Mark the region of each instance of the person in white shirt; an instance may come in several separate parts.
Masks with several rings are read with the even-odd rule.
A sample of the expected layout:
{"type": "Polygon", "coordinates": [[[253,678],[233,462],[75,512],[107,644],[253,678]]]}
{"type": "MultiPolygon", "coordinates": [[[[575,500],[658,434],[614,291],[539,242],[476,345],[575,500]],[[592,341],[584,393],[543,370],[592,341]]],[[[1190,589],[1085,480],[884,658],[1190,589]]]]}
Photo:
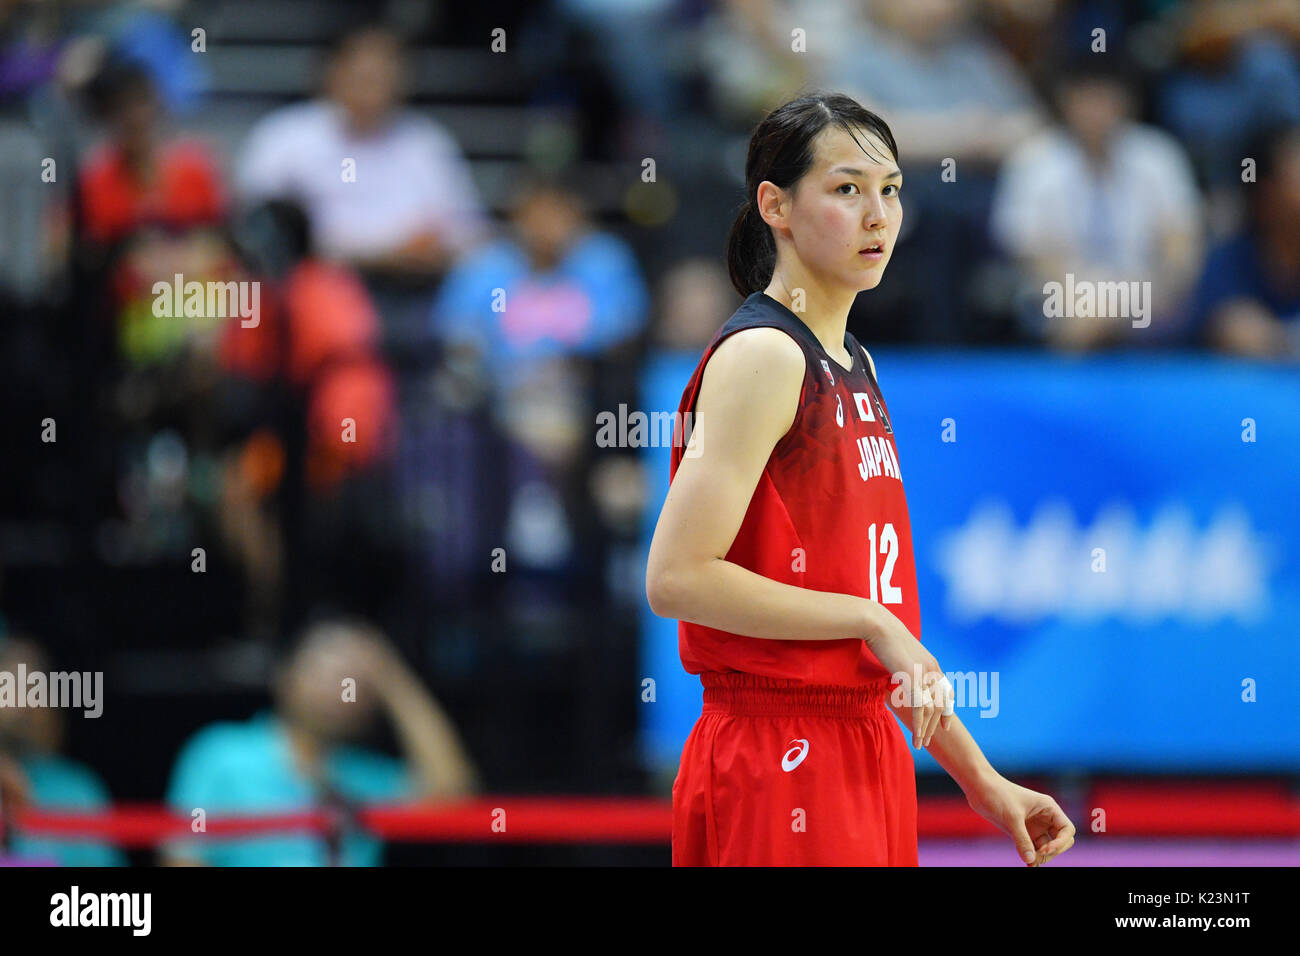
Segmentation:
{"type": "Polygon", "coordinates": [[[310,218],[319,254],[345,260],[362,269],[387,273],[442,274],[450,262],[486,237],[490,223],[458,143],[447,130],[431,118],[400,106],[403,71],[401,43],[383,28],[367,27],[344,36],[330,55],[322,98],[282,108],[263,118],[251,132],[236,168],[236,191],[247,202],[283,197],[300,201],[310,218]]]}
{"type": "Polygon", "coordinates": [[[1203,203],[1188,156],[1175,138],[1161,129],[1132,121],[1132,86],[1127,69],[1095,55],[1065,67],[1057,80],[1057,102],[1063,122],[1022,143],[1005,161],[993,196],[990,229],[995,242],[1019,265],[1025,284],[1021,318],[1038,337],[1061,348],[1090,348],[1137,336],[1153,342],[1177,330],[1177,320],[1205,253],[1203,203]],[[1151,327],[1136,329],[1122,318],[1077,314],[1044,318],[1044,283],[1067,283],[1067,273],[1077,282],[1150,282],[1151,327]]]}

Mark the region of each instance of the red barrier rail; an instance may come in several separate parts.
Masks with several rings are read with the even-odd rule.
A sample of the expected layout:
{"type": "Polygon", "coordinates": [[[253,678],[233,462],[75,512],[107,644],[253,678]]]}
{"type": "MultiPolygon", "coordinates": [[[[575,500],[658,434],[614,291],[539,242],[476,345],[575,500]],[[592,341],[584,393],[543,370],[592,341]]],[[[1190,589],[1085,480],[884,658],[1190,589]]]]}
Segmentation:
{"type": "MultiPolygon", "coordinates": [[[[666,844],[671,834],[671,803],[657,798],[555,798],[498,796],[432,805],[370,806],[357,810],[356,822],[383,839],[413,842],[464,842],[666,844]]],[[[97,839],[127,848],[155,847],[170,841],[195,838],[190,817],[178,815],[162,806],[125,804],[98,813],[29,809],[14,815],[14,828],[32,836],[97,839]]],[[[279,814],[207,816],[203,838],[228,838],[303,831],[325,833],[344,822],[338,812],[317,810],[279,814]]]]}
{"type": "MultiPolygon", "coordinates": [[[[1168,784],[1115,782],[1095,784],[1090,791],[1088,807],[1105,811],[1106,832],[1111,835],[1161,837],[1188,835],[1234,837],[1300,837],[1300,799],[1283,783],[1236,782],[1174,787],[1168,784]]],[[[1089,824],[1088,820],[1075,820],[1076,829],[1083,831],[1089,824]]]]}
{"type": "MultiPolygon", "coordinates": [[[[547,797],[498,795],[435,805],[369,806],[356,811],[356,821],[383,839],[410,842],[458,842],[667,844],[671,833],[671,801],[658,798],[616,797],[547,797]]],[[[1168,784],[1096,784],[1073,820],[1080,833],[1088,833],[1097,808],[1105,811],[1106,834],[1145,837],[1300,837],[1300,800],[1282,784],[1166,785],[1168,784]]],[[[130,849],[155,847],[172,840],[193,838],[190,819],[158,806],[125,804],[96,813],[27,809],[9,822],[28,835],[102,840],[130,849]]],[[[321,811],[235,816],[208,815],[206,837],[229,838],[284,832],[328,832],[342,821],[337,813],[321,811]]],[[[921,838],[965,838],[999,835],[1000,831],[971,811],[963,797],[925,797],[918,800],[918,833],[921,838]]]]}

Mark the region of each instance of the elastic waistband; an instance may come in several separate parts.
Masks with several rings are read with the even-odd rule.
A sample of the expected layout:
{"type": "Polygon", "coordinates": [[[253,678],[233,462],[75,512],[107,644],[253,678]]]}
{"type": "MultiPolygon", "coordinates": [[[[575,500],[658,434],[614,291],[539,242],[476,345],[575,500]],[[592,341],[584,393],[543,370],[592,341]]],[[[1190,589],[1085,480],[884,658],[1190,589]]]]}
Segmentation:
{"type": "Polygon", "coordinates": [[[700,675],[703,686],[703,714],[718,713],[740,716],[814,715],[836,717],[873,717],[887,715],[886,696],[890,689],[888,683],[854,686],[808,684],[793,680],[764,677],[740,672],[704,672],[700,675]]]}

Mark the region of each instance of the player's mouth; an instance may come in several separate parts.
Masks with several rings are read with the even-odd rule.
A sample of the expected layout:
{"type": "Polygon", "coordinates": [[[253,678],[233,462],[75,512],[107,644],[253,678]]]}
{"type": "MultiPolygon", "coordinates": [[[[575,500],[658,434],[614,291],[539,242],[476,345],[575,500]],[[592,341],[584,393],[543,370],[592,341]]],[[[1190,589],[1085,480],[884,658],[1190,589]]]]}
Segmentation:
{"type": "Polygon", "coordinates": [[[881,240],[869,244],[859,251],[859,256],[867,260],[874,262],[883,260],[885,251],[885,242],[881,240]]]}

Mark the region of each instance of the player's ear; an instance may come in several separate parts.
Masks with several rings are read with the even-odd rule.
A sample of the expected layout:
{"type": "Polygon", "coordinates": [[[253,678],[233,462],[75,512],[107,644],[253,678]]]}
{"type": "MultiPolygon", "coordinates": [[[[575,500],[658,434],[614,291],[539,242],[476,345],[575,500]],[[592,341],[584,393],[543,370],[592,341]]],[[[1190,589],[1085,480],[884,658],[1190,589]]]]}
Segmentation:
{"type": "Polygon", "coordinates": [[[783,228],[788,212],[789,197],[787,191],[765,179],[759,186],[756,192],[757,200],[756,204],[760,217],[770,225],[783,228]]]}

